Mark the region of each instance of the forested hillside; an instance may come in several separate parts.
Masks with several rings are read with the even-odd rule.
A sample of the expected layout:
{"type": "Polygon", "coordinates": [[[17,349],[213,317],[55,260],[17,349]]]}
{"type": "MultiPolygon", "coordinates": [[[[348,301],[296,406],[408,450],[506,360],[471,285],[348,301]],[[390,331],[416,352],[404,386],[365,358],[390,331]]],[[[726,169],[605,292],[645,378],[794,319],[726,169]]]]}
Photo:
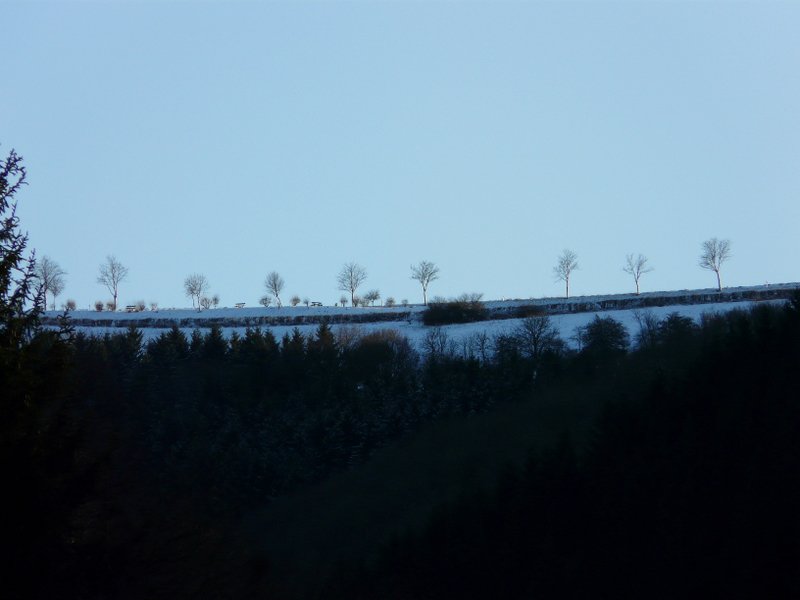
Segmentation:
{"type": "Polygon", "coordinates": [[[280,337],[255,327],[226,337],[218,326],[187,335],[177,327],[147,341],[136,327],[100,337],[77,332],[67,313],[54,328],[43,328],[32,255],[14,209],[14,196],[24,181],[24,171],[13,152],[3,166],[0,191],[0,383],[0,462],[4,476],[2,591],[7,598],[445,598],[797,596],[800,529],[800,401],[796,379],[800,360],[800,298],[693,319],[676,314],[642,317],[633,340],[621,322],[597,315],[578,330],[577,345],[568,345],[548,316],[533,314],[496,338],[476,337],[472,346],[454,347],[435,328],[420,351],[394,330],[333,329],[323,320],[310,334],[295,330],[280,337]]]}
{"type": "MultiPolygon", "coordinates": [[[[800,335],[800,303],[708,318],[701,326],[675,315],[642,332],[638,350],[630,352],[625,331],[611,319],[598,319],[588,328],[581,352],[567,351],[558,337],[546,334],[525,346],[522,336],[507,339],[490,358],[431,353],[422,357],[394,333],[364,336],[343,345],[322,325],[312,339],[299,334],[279,340],[257,329],[227,342],[217,330],[188,338],[177,330],[143,346],[138,331],[96,339],[71,333],[67,322],[59,333],[36,332],[14,361],[4,362],[8,408],[17,407],[4,423],[4,463],[16,491],[6,515],[16,553],[9,564],[35,598],[70,589],[69,597],[166,597],[203,591],[244,596],[262,591],[272,597],[484,597],[494,589],[506,597],[559,596],[563,593],[636,595],[654,586],[666,597],[719,590],[795,591],[799,445],[796,373],[800,335]],[[419,497],[422,507],[446,500],[427,517],[417,508],[411,520],[396,506],[376,524],[363,558],[381,556],[364,564],[352,553],[315,555],[325,531],[293,541],[319,561],[322,580],[291,581],[310,567],[270,554],[282,544],[267,527],[243,532],[241,524],[292,492],[302,495],[339,473],[357,474],[346,494],[359,496],[358,470],[368,469],[377,449],[410,438],[424,425],[430,454],[421,456],[414,444],[395,452],[390,466],[405,474],[401,486],[414,485],[415,471],[404,463],[443,461],[436,423],[441,423],[452,454],[480,439],[483,456],[502,455],[509,465],[478,478],[463,475],[471,470],[469,455],[439,473],[449,491],[431,490],[432,501],[419,497]],[[487,438],[480,429],[496,415],[541,403],[551,418],[513,430],[513,449],[507,437],[487,438]],[[494,476],[501,478],[496,491],[486,491],[494,476]]],[[[361,524],[361,504],[346,505],[335,517],[361,524]]],[[[318,518],[289,511],[290,523],[318,518]]],[[[289,538],[307,528],[276,530],[289,538]]],[[[378,492],[368,502],[390,502],[378,492]]],[[[348,536],[365,535],[355,526],[348,536]]]]}
{"type": "Polygon", "coordinates": [[[714,319],[697,329],[681,319],[667,320],[641,349],[612,366],[610,354],[577,357],[575,367],[583,371],[586,395],[603,406],[590,435],[583,439],[566,433],[558,443],[544,447],[532,439],[532,450],[525,464],[504,469],[494,490],[469,493],[434,512],[421,532],[401,536],[385,546],[378,559],[365,564],[357,561],[337,571],[321,597],[370,598],[752,597],[796,597],[800,591],[799,559],[800,443],[797,436],[800,414],[797,374],[800,363],[800,301],[799,297],[783,311],[766,309],[714,319]]]}

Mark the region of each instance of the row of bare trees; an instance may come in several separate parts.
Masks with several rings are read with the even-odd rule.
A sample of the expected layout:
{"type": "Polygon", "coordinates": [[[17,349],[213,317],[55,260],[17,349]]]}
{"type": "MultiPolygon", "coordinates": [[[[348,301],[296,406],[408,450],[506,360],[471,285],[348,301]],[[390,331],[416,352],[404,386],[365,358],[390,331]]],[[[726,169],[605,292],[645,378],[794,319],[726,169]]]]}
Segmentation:
{"type": "MultiPolygon", "coordinates": [[[[359,302],[363,304],[373,304],[381,298],[379,290],[370,290],[361,298],[356,297],[356,293],[359,288],[367,279],[367,272],[365,268],[357,263],[351,262],[344,265],[337,277],[338,289],[349,292],[351,305],[357,306],[359,302]]],[[[184,282],[184,291],[192,300],[193,307],[202,308],[208,308],[207,303],[212,302],[214,306],[219,302],[215,295],[210,301],[206,295],[208,288],[208,280],[204,275],[196,273],[187,277],[184,282]]],[[[260,298],[259,303],[267,308],[274,302],[277,307],[283,306],[281,295],[285,286],[285,280],[278,272],[272,271],[265,277],[264,284],[267,294],[260,298]]],[[[422,261],[417,265],[411,267],[411,278],[420,282],[423,293],[423,301],[427,305],[427,291],[430,283],[439,278],[439,269],[434,263],[427,261],[422,261]]],[[[290,305],[295,306],[301,303],[299,296],[292,296],[290,305]]],[[[347,303],[348,299],[345,295],[340,300],[343,306],[347,303]]],[[[394,298],[387,298],[387,303],[394,304],[394,298]]],[[[307,299],[303,302],[308,305],[307,299]]]]}
{"type": "MultiPolygon", "coordinates": [[[[717,277],[718,291],[722,289],[720,272],[722,265],[730,256],[730,240],[720,240],[715,237],[703,242],[699,264],[701,268],[714,271],[717,277]]],[[[367,280],[367,269],[355,262],[349,262],[343,266],[337,277],[338,290],[350,293],[350,302],[354,307],[357,303],[356,291],[367,280]]],[[[424,260],[411,267],[411,279],[418,281],[421,285],[423,296],[423,304],[428,305],[428,288],[431,283],[439,278],[440,269],[435,263],[424,260]]],[[[579,267],[577,254],[569,249],[565,249],[558,258],[554,270],[556,280],[565,282],[565,296],[569,299],[571,275],[579,267]]],[[[648,258],[642,254],[628,254],[622,270],[633,277],[637,296],[640,292],[640,280],[643,275],[654,270],[648,263],[648,258]]],[[[260,303],[267,307],[271,302],[270,296],[274,296],[277,307],[283,306],[280,296],[286,283],[279,273],[272,271],[267,275],[264,284],[269,296],[262,297],[260,303]]],[[[373,304],[381,297],[376,289],[365,294],[364,300],[373,304]]],[[[347,298],[343,295],[340,302],[345,305],[347,298]]],[[[194,294],[198,299],[199,304],[200,294],[194,294]]],[[[299,303],[292,301],[293,307],[299,303]]]]}
{"type": "Polygon", "coordinates": [[[193,308],[197,308],[198,311],[218,306],[220,301],[218,294],[208,295],[209,287],[209,283],[205,275],[195,273],[188,276],[184,282],[184,290],[187,296],[192,299],[193,308]]]}
{"type": "MultiPolygon", "coordinates": [[[[45,256],[37,263],[36,271],[44,302],[49,294],[52,298],[52,306],[55,310],[57,296],[62,293],[65,286],[64,277],[67,273],[51,257],[45,256]]],[[[721,275],[722,266],[731,256],[731,245],[729,240],[714,237],[702,242],[699,267],[715,272],[718,291],[722,290],[721,275]]],[[[116,310],[120,284],[127,277],[129,270],[112,254],[99,267],[97,282],[106,287],[113,299],[109,306],[116,310]]],[[[193,273],[184,280],[184,291],[192,300],[193,307],[200,309],[219,305],[218,295],[208,296],[209,283],[203,274],[193,273]]],[[[338,289],[349,293],[351,306],[357,305],[356,292],[367,279],[367,269],[355,262],[349,262],[343,266],[337,277],[338,289]]],[[[578,256],[573,250],[565,249],[558,258],[553,270],[556,281],[562,281],[565,285],[565,296],[569,299],[571,278],[574,271],[579,269],[578,256]]],[[[424,260],[411,267],[411,279],[418,281],[422,287],[423,304],[428,305],[428,289],[430,284],[439,278],[440,270],[435,263],[424,260]]],[[[628,254],[622,270],[633,277],[636,293],[640,294],[640,278],[654,269],[648,264],[648,258],[642,254],[628,254]]],[[[269,306],[274,296],[275,306],[282,307],[281,295],[285,286],[285,280],[278,272],[272,271],[265,278],[264,285],[268,294],[259,299],[262,305],[269,306]]],[[[378,290],[371,290],[360,301],[373,303],[381,298],[378,290]]],[[[292,300],[293,307],[300,303],[299,296],[292,300]]],[[[342,295],[341,304],[346,305],[347,297],[342,295]]]]}
{"type": "MultiPolygon", "coordinates": [[[[361,299],[356,295],[358,290],[368,278],[367,269],[355,262],[349,262],[344,265],[337,276],[337,289],[349,293],[349,298],[344,295],[339,299],[343,307],[349,301],[352,306],[368,303],[374,305],[380,298],[380,292],[376,290],[369,290],[361,299]]],[[[277,307],[282,307],[281,295],[285,286],[285,280],[278,272],[272,271],[265,277],[264,286],[267,292],[258,302],[264,306],[270,306],[274,301],[277,307]]],[[[427,291],[430,283],[439,278],[439,269],[434,263],[422,260],[419,264],[411,267],[411,278],[420,282],[423,293],[423,302],[427,305],[427,291]]],[[[293,296],[291,304],[295,306],[300,303],[299,297],[293,296]]],[[[387,298],[387,304],[394,304],[394,298],[387,298]]]]}
{"type": "MultiPolygon", "coordinates": [[[[715,237],[703,242],[701,248],[701,253],[698,264],[701,268],[712,271],[716,274],[718,291],[722,290],[721,277],[721,267],[731,256],[731,245],[729,240],[725,239],[721,240],[715,237]]],[[[565,249],[558,258],[553,270],[556,281],[563,281],[565,285],[565,296],[569,299],[571,274],[579,268],[577,254],[571,250],[565,249]]],[[[623,271],[631,275],[634,279],[636,294],[640,294],[640,280],[643,275],[654,270],[648,264],[648,258],[641,254],[627,254],[626,263],[623,267],[623,271]]]]}
{"type": "MultiPolygon", "coordinates": [[[[367,279],[367,270],[356,262],[351,262],[344,265],[337,277],[338,289],[349,292],[350,296],[349,300],[352,306],[373,304],[381,298],[379,290],[370,290],[361,298],[356,297],[356,293],[359,288],[367,279]]],[[[193,308],[207,308],[218,303],[218,299],[215,295],[210,300],[206,295],[208,288],[208,280],[203,274],[195,273],[187,277],[184,282],[184,290],[187,296],[192,299],[193,308]]],[[[281,295],[285,286],[285,280],[278,272],[272,271],[265,277],[264,284],[267,294],[260,298],[259,303],[267,308],[274,302],[277,307],[283,306],[281,295]]],[[[430,283],[439,278],[439,269],[434,263],[422,260],[419,264],[411,267],[411,278],[420,282],[423,293],[423,302],[427,305],[427,291],[430,283]]],[[[301,303],[299,296],[294,295],[290,302],[293,307],[301,303]]],[[[343,306],[347,303],[348,299],[345,295],[340,300],[343,306]]],[[[394,298],[387,298],[387,303],[394,305],[394,298]]],[[[310,300],[306,299],[304,303],[308,305],[310,300]]]]}
{"type": "MultiPolygon", "coordinates": [[[[46,305],[48,293],[52,298],[52,310],[56,309],[56,298],[63,292],[65,285],[65,276],[67,272],[52,258],[45,256],[36,263],[36,278],[46,305]]],[[[116,310],[120,282],[124,280],[128,273],[128,269],[111,254],[99,267],[97,282],[105,286],[114,299],[110,304],[116,310]]]]}
{"type": "MultiPolygon", "coordinates": [[[[352,305],[356,305],[356,291],[367,280],[367,272],[365,268],[357,263],[351,262],[344,265],[337,277],[338,289],[350,293],[350,301],[352,305]]],[[[418,281],[422,287],[423,297],[423,304],[428,305],[427,293],[430,283],[439,278],[439,268],[432,262],[424,260],[415,265],[411,265],[411,279],[418,281]]],[[[373,303],[379,299],[378,291],[374,290],[365,295],[364,299],[373,303]]]]}

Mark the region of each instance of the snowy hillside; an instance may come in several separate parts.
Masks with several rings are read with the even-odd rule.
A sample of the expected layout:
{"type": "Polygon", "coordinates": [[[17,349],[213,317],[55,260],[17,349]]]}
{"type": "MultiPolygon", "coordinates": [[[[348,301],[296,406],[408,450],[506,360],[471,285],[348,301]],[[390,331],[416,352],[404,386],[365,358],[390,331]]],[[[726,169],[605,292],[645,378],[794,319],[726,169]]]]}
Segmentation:
{"type": "MultiPolygon", "coordinates": [[[[521,315],[534,311],[549,315],[564,340],[571,344],[576,329],[586,325],[597,315],[612,317],[625,325],[632,336],[638,331],[637,313],[645,311],[660,319],[673,312],[698,320],[705,314],[747,308],[758,302],[782,302],[800,287],[800,282],[726,289],[721,293],[711,289],[644,293],[638,296],[631,294],[519,300],[486,301],[488,320],[465,324],[443,326],[438,328],[457,349],[483,333],[490,338],[512,332],[520,323],[521,315]]],[[[132,324],[140,328],[146,341],[160,335],[176,325],[187,333],[195,329],[205,330],[215,325],[221,327],[227,337],[234,332],[243,334],[247,327],[269,328],[278,339],[296,327],[304,334],[312,334],[323,320],[329,322],[334,330],[356,327],[363,333],[391,328],[406,336],[418,348],[423,349],[425,339],[433,328],[422,324],[423,305],[353,308],[343,307],[269,307],[217,308],[200,312],[190,309],[174,309],[135,312],[89,311],[72,311],[71,318],[77,330],[96,335],[118,332],[132,324]]],[[[45,326],[56,326],[59,313],[50,311],[44,315],[45,326]]]]}

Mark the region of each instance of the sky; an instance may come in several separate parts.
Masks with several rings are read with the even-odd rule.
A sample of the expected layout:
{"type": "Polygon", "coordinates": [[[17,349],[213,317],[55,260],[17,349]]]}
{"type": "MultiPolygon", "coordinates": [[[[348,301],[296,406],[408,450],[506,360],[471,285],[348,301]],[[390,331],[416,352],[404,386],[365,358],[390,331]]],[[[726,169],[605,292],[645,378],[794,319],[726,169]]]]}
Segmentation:
{"type": "Polygon", "coordinates": [[[564,294],[552,271],[561,250],[573,249],[580,263],[570,282],[572,295],[633,292],[633,279],[622,270],[627,253],[645,254],[654,270],[641,278],[642,291],[715,287],[715,275],[698,267],[701,242],[712,237],[731,240],[732,256],[722,269],[723,286],[798,281],[800,197],[800,2],[533,2],[473,1],[351,2],[27,1],[1,0],[0,156],[15,148],[28,168],[28,184],[18,195],[18,213],[32,249],[57,261],[68,274],[60,302],[72,297],[81,309],[111,296],[97,281],[99,265],[111,254],[130,269],[120,288],[119,303],[156,302],[163,308],[190,306],[182,284],[188,274],[203,273],[224,306],[258,303],[267,273],[277,270],[285,280],[284,300],[293,294],[329,305],[340,299],[336,276],[348,261],[365,266],[369,278],[359,291],[379,290],[382,297],[421,302],[421,288],[410,277],[410,266],[427,259],[441,268],[428,296],[482,293],[486,299],[544,297],[564,294]]]}

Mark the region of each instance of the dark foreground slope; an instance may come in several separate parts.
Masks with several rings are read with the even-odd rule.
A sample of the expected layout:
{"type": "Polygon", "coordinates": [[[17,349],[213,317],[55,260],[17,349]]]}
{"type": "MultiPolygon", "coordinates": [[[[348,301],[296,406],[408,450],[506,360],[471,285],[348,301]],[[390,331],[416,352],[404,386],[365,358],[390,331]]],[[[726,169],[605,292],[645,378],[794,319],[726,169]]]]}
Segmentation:
{"type": "MultiPolygon", "coordinates": [[[[797,597],[800,592],[800,519],[797,508],[800,497],[800,401],[797,379],[800,362],[800,304],[796,303],[783,313],[765,309],[712,319],[697,330],[680,321],[663,328],[650,347],[632,355],[617,367],[618,392],[606,402],[588,444],[576,447],[567,436],[559,443],[535,453],[523,468],[508,468],[492,493],[477,492],[440,508],[422,532],[398,538],[384,548],[378,560],[341,566],[319,598],[498,598],[629,597],[634,598],[723,597],[797,597]]],[[[595,383],[587,380],[586,395],[595,395],[595,383]]]]}
{"type": "Polygon", "coordinates": [[[4,406],[2,468],[8,490],[3,519],[8,560],[3,564],[4,597],[67,598],[444,598],[604,596],[792,595],[797,589],[800,414],[796,375],[800,359],[800,297],[784,307],[769,305],[707,318],[699,325],[676,315],[642,330],[637,351],[629,352],[625,328],[600,317],[584,333],[581,352],[570,352],[550,329],[530,330],[548,336],[545,348],[504,337],[490,358],[443,353],[420,356],[396,333],[371,334],[344,344],[323,324],[314,336],[292,335],[280,340],[257,330],[226,340],[217,329],[187,338],[177,329],[144,345],[139,331],[93,339],[74,334],[66,322],[59,332],[41,331],[3,360],[4,406]]]}

